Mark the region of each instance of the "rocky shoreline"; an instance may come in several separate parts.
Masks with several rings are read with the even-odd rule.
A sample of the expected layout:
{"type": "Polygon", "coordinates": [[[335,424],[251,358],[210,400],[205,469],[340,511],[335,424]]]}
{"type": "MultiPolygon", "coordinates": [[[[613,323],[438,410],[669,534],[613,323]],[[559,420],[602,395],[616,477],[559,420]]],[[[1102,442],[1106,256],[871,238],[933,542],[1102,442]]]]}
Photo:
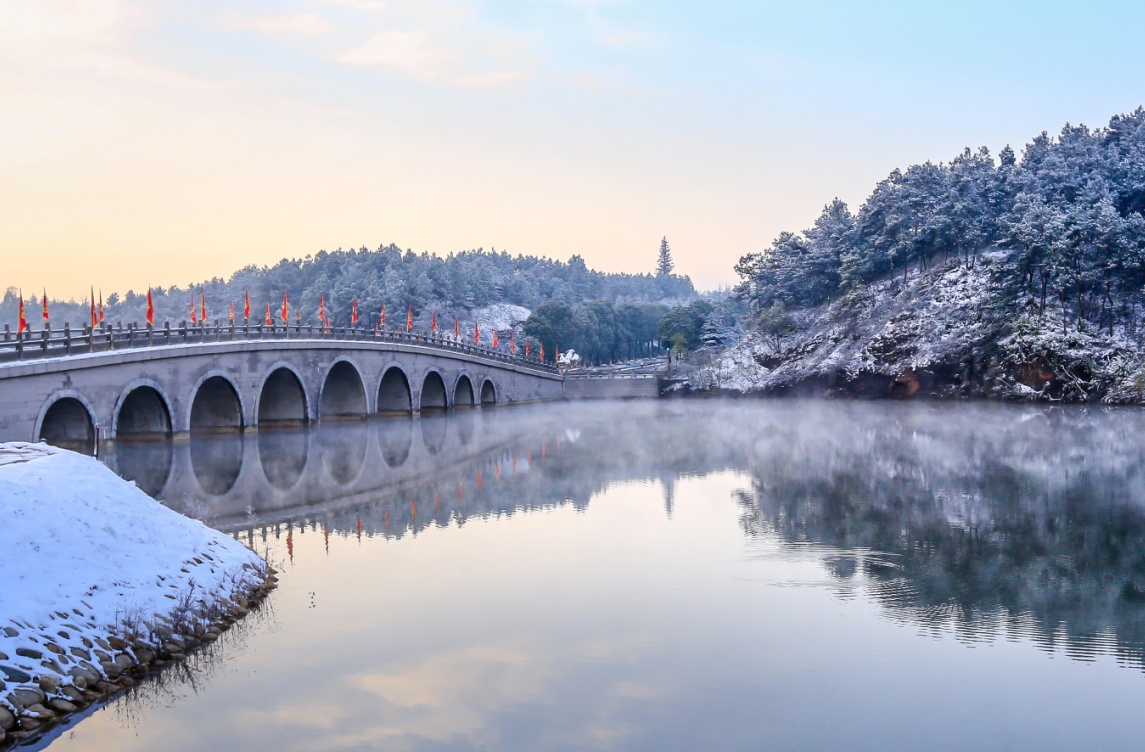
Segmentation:
{"type": "Polygon", "coordinates": [[[209,608],[182,615],[178,623],[160,615],[147,625],[146,635],[130,620],[100,638],[70,634],[80,630],[71,623],[84,617],[78,608],[71,613],[56,611],[55,634],[43,629],[35,630],[17,622],[0,629],[6,636],[37,646],[16,648],[17,656],[40,663],[41,671],[37,674],[3,664],[11,657],[0,651],[0,750],[5,750],[40,737],[74,713],[111,696],[216,641],[227,630],[257,607],[277,585],[277,572],[270,566],[254,573],[250,585],[214,602],[209,608]]]}

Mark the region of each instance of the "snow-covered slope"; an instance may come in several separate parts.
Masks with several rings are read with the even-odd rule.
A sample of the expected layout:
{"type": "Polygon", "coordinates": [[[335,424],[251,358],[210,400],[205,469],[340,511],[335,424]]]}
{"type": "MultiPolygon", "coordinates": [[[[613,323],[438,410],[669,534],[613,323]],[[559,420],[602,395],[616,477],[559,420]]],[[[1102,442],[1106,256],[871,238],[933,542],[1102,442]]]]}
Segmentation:
{"type": "Polygon", "coordinates": [[[1081,330],[1051,313],[1038,317],[1027,302],[1002,300],[991,274],[1006,252],[994,251],[984,254],[972,268],[958,263],[870,284],[863,293],[813,309],[792,312],[793,331],[778,335],[756,330],[690,376],[693,388],[781,393],[844,394],[855,396],[990,396],[1016,399],[1045,398],[1085,401],[1134,402],[1142,399],[1141,347],[1122,332],[1108,333],[1081,330]]]}
{"type": "Polygon", "coordinates": [[[261,558],[237,541],[166,508],[92,458],[40,444],[0,443],[0,730],[12,731],[12,716],[24,714],[23,729],[93,699],[82,692],[166,653],[182,653],[187,635],[206,635],[212,618],[235,608],[229,598],[242,599],[265,584],[267,573],[261,558]]]}

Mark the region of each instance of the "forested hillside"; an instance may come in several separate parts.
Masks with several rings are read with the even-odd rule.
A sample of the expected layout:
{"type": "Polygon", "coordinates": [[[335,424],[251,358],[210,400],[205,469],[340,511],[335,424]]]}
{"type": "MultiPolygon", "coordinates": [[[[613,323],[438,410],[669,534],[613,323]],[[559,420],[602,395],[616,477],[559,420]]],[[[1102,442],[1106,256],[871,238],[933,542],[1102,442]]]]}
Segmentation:
{"type": "MultiPolygon", "coordinates": [[[[467,324],[482,316],[493,326],[505,327],[528,316],[531,310],[547,302],[578,308],[591,301],[598,309],[629,306],[647,313],[647,306],[686,302],[696,295],[690,280],[662,269],[658,274],[611,274],[590,270],[579,255],[566,262],[485,250],[464,251],[443,258],[426,253],[416,254],[391,245],[372,250],[323,251],[303,259],[284,260],[271,267],[244,267],[225,280],[218,278],[187,287],[153,288],[157,322],[189,320],[192,301],[198,307],[200,291],[205,294],[208,320],[227,320],[231,303],[241,324],[246,292],[252,301],[251,323],[262,321],[268,304],[277,321],[284,293],[288,294],[292,324],[300,310],[302,323],[316,323],[321,299],[333,326],[349,325],[353,299],[358,299],[360,326],[371,327],[379,321],[383,301],[387,308],[387,326],[404,328],[407,312],[412,307],[417,328],[426,329],[435,310],[442,329],[452,330],[454,315],[467,324]]],[[[146,305],[146,289],[123,294],[109,293],[104,303],[108,321],[144,322],[146,305]]],[[[88,303],[51,301],[52,326],[60,328],[65,321],[78,328],[89,320],[88,303]]],[[[38,291],[25,291],[28,321],[37,330],[41,325],[38,291]]],[[[0,308],[3,321],[16,328],[16,290],[8,290],[0,308]]],[[[634,348],[633,337],[644,337],[649,327],[645,323],[635,335],[627,331],[613,349],[634,348]]],[[[651,339],[655,338],[657,319],[651,325],[651,339]]]]}
{"type": "Polygon", "coordinates": [[[927,163],[892,172],[854,213],[838,199],[827,205],[812,227],[800,233],[782,233],[768,250],[743,257],[736,268],[742,279],[740,292],[752,305],[755,331],[702,379],[709,385],[765,390],[798,388],[871,394],[925,392],[949,395],[983,394],[1081,400],[1140,400],[1145,270],[1145,108],[1095,129],[1067,124],[1056,138],[1042,132],[1026,146],[1020,158],[1007,146],[994,158],[986,148],[965,151],[947,163],[927,163]]]}

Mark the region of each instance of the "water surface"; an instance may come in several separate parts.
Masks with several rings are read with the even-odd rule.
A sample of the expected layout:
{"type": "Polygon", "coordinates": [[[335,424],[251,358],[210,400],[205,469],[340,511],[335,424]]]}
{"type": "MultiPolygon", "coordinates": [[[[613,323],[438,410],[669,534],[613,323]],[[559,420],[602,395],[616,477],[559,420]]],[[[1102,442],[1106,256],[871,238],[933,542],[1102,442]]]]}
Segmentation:
{"type": "Polygon", "coordinates": [[[168,504],[242,538],[281,569],[281,585],[263,606],[212,648],[65,728],[47,743],[54,750],[470,750],[1142,749],[1145,745],[1145,486],[1144,415],[1136,410],[882,403],[672,401],[520,407],[235,436],[212,436],[178,444],[120,445],[106,461],[168,504]]]}

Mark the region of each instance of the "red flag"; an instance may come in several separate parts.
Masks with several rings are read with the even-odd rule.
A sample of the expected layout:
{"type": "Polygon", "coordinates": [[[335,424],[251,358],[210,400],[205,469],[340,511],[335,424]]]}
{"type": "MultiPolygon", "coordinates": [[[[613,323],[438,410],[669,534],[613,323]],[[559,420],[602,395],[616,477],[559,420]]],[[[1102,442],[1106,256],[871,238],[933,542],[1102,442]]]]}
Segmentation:
{"type": "Polygon", "coordinates": [[[43,292],[42,303],[42,317],[44,322],[47,323],[50,321],[48,304],[48,300],[45,289],[43,292]]]}
{"type": "Polygon", "coordinates": [[[320,303],[318,315],[320,320],[320,324],[324,326],[326,325],[326,318],[324,302],[324,294],[320,294],[320,303]]]}
{"type": "Polygon", "coordinates": [[[229,304],[229,320],[233,323],[235,320],[235,311],[234,302],[232,299],[229,304]]]}
{"type": "Polygon", "coordinates": [[[17,333],[20,334],[27,330],[28,328],[25,312],[25,305],[21,292],[19,296],[18,313],[17,333]]]}
{"type": "Polygon", "coordinates": [[[154,322],[154,307],[151,288],[149,286],[147,294],[147,306],[146,321],[149,326],[153,326],[154,322]]]}
{"type": "Polygon", "coordinates": [[[352,326],[356,327],[359,319],[358,314],[358,304],[355,296],[352,303],[351,322],[352,326]]]}
{"type": "Polygon", "coordinates": [[[525,347],[525,357],[527,358],[531,356],[531,352],[530,343],[529,339],[527,337],[525,347]]]}
{"type": "Polygon", "coordinates": [[[197,323],[197,311],[193,295],[192,294],[189,311],[190,319],[192,324],[197,323]]]}
{"type": "Polygon", "coordinates": [[[516,354],[515,337],[515,332],[511,331],[511,335],[510,348],[511,353],[515,355],[516,354]]]}
{"type": "Polygon", "coordinates": [[[207,318],[205,304],[205,292],[203,288],[201,288],[200,295],[200,321],[205,324],[207,318]]]}
{"type": "Polygon", "coordinates": [[[284,324],[288,323],[289,319],[288,293],[284,291],[282,306],[280,314],[282,320],[284,324]]]}
{"type": "Polygon", "coordinates": [[[381,306],[380,327],[384,329],[386,320],[386,312],[384,299],[381,306]]]}
{"type": "Polygon", "coordinates": [[[454,331],[455,339],[460,340],[460,334],[459,319],[455,316],[455,326],[454,331]]]}
{"type": "Polygon", "coordinates": [[[295,308],[296,318],[296,324],[299,325],[301,324],[301,310],[300,306],[295,308]]]}
{"type": "Polygon", "coordinates": [[[479,344],[479,325],[476,321],[474,325],[474,329],[473,340],[474,344],[479,344]]]}
{"type": "Polygon", "coordinates": [[[245,291],[244,306],[244,319],[249,321],[251,314],[251,307],[249,294],[249,290],[245,291]]]}
{"type": "Polygon", "coordinates": [[[545,357],[543,342],[542,342],[540,343],[539,344],[539,357],[541,361],[544,361],[545,357]]]}
{"type": "Polygon", "coordinates": [[[498,333],[495,329],[493,333],[492,343],[492,347],[496,350],[499,346],[498,333]]]}
{"type": "Polygon", "coordinates": [[[412,306],[410,306],[408,310],[407,317],[407,332],[413,329],[413,321],[412,306]]]}
{"type": "Polygon", "coordinates": [[[102,290],[99,295],[99,322],[101,325],[104,323],[105,319],[104,307],[102,299],[102,290]]]}
{"type": "Polygon", "coordinates": [[[89,288],[91,293],[90,298],[90,317],[91,329],[95,330],[98,324],[98,317],[96,307],[95,297],[93,288],[89,288]]]}
{"type": "Polygon", "coordinates": [[[269,304],[267,302],[265,312],[265,325],[269,327],[272,325],[272,318],[269,304]]]}
{"type": "Polygon", "coordinates": [[[436,311],[433,311],[431,315],[431,333],[435,333],[437,328],[436,311]]]}

